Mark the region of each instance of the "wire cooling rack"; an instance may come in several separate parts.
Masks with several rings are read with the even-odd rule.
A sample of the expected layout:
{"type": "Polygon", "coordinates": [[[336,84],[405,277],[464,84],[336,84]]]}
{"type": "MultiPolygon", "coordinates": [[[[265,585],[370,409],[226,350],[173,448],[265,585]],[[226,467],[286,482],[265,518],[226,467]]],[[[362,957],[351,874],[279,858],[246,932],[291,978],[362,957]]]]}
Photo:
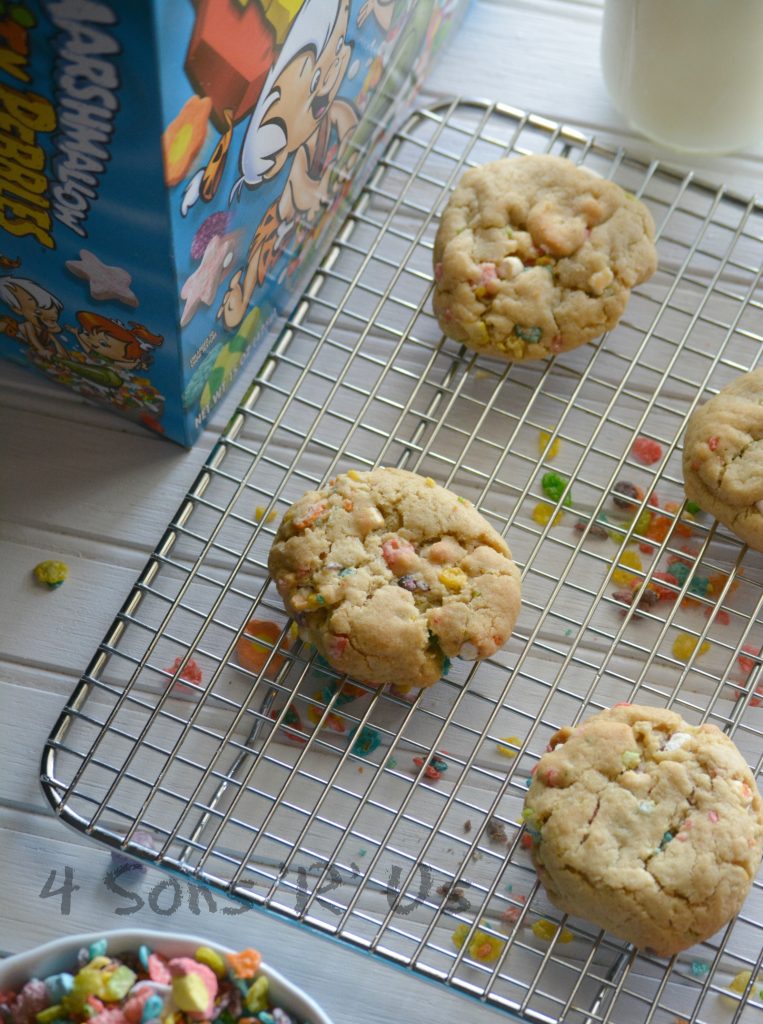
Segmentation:
{"type": "Polygon", "coordinates": [[[714,722],[733,737],[754,769],[761,773],[760,635],[763,618],[763,560],[707,517],[692,518],[683,503],[679,446],[688,412],[759,360],[763,206],[655,162],[648,165],[574,131],[504,106],[457,100],[414,113],[392,141],[318,272],[136,584],[48,740],[42,766],[45,793],[62,819],[102,841],[308,925],[529,1020],[569,1024],[761,1021],[761,882],[736,921],[713,940],[666,964],[578,920],[561,918],[537,887],[519,821],[529,774],[556,729],[621,700],[669,705],[693,723],[714,722]],[[296,640],[265,568],[278,517],[296,497],[340,471],[381,464],[414,469],[467,496],[509,541],[524,574],[523,609],[513,638],[495,657],[478,664],[455,661],[447,678],[414,699],[345,684],[296,640]],[[634,293],[621,324],[603,340],[549,362],[510,365],[477,358],[440,334],[430,310],[431,252],[438,216],[463,168],[506,154],[537,151],[563,154],[638,194],[653,212],[659,235],[660,269],[634,293]],[[245,669],[235,651],[251,617],[277,622],[281,642],[260,647],[262,670],[245,669]],[[661,602],[645,608],[623,602],[630,584],[656,580],[670,567],[661,602]],[[548,504],[540,480],[551,469],[569,481],[568,504],[548,504]],[[661,456],[646,466],[631,453],[637,435],[659,442],[661,456]],[[432,753],[446,766],[439,779],[427,774],[432,753]],[[630,482],[631,505],[617,490],[630,482]]]}

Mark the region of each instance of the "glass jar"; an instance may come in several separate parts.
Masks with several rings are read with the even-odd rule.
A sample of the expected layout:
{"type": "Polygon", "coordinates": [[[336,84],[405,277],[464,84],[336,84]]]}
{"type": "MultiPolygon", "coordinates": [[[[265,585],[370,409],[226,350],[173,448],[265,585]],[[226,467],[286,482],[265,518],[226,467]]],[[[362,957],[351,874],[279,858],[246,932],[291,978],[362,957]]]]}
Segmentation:
{"type": "Polygon", "coordinates": [[[726,152],[750,146],[763,138],[763,0],[605,0],[601,53],[603,76],[612,101],[632,126],[653,139],[674,148],[702,152],[726,152]]]}

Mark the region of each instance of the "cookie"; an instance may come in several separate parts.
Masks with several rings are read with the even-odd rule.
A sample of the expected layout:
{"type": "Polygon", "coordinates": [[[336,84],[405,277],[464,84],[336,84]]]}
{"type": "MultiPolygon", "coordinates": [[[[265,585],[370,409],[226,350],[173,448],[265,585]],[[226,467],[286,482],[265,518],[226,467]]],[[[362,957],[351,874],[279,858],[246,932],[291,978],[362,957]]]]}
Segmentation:
{"type": "Polygon", "coordinates": [[[389,683],[402,690],[433,685],[447,669],[448,658],[481,659],[493,654],[508,640],[520,607],[520,578],[507,544],[468,501],[416,474],[390,467],[367,472],[351,471],[335,478],[325,490],[308,492],[286,511],[269,554],[269,568],[287,610],[295,617],[302,639],[314,645],[336,670],[376,686],[389,683]]]}
{"type": "Polygon", "coordinates": [[[737,378],[706,403],[696,409],[689,417],[684,440],[683,463],[684,484],[687,497],[716,518],[755,550],[763,551],[763,403],[763,367],[737,378]]]}
{"type": "Polygon", "coordinates": [[[577,727],[559,729],[539,763],[525,801],[524,818],[533,840],[532,858],[550,900],[562,911],[587,919],[626,941],[668,957],[712,936],[740,910],[763,855],[763,804],[752,774],[733,742],[714,725],[691,726],[670,710],[634,705],[619,705],[596,715],[577,727]]]}
{"type": "Polygon", "coordinates": [[[645,205],[624,190],[563,158],[543,154],[502,159],[465,172],[443,212],[434,247],[434,310],[444,334],[484,354],[516,361],[541,358],[572,349],[615,327],[625,308],[632,288],[650,277],[657,265],[653,220],[645,205]]]}

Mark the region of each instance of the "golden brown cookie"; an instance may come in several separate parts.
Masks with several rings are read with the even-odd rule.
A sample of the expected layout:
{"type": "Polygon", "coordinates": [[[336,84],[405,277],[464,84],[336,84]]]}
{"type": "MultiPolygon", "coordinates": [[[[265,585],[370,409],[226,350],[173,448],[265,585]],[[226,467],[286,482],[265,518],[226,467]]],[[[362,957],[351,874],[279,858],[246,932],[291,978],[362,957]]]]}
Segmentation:
{"type": "Polygon", "coordinates": [[[763,403],[763,367],[737,378],[706,403],[695,409],[688,420],[684,444],[683,461],[684,484],[687,497],[724,524],[751,547],[763,552],[763,403]]]}
{"type": "Polygon", "coordinates": [[[505,541],[466,500],[419,475],[402,470],[381,468],[370,472],[350,472],[335,478],[325,490],[308,492],[286,511],[270,552],[269,569],[287,609],[296,619],[302,639],[312,643],[334,668],[371,684],[392,684],[401,689],[430,686],[442,676],[449,658],[480,659],[494,654],[509,638],[520,607],[520,577],[505,541]]]}
{"type": "Polygon", "coordinates": [[[442,216],[434,245],[434,311],[445,334],[482,353],[512,360],[538,359],[577,347],[611,329],[621,317],[633,287],[650,277],[657,265],[652,216],[644,205],[622,189],[563,158],[545,154],[505,158],[467,171],[455,189],[442,216]]]}
{"type": "Polygon", "coordinates": [[[620,705],[595,715],[576,728],[562,728],[552,739],[549,751],[541,758],[526,797],[524,819],[533,838],[532,855],[539,877],[553,903],[561,910],[586,919],[641,948],[647,948],[668,957],[712,936],[741,909],[763,855],[763,804],[751,772],[733,742],[713,724],[693,727],[669,710],[633,705],[620,705]]]}

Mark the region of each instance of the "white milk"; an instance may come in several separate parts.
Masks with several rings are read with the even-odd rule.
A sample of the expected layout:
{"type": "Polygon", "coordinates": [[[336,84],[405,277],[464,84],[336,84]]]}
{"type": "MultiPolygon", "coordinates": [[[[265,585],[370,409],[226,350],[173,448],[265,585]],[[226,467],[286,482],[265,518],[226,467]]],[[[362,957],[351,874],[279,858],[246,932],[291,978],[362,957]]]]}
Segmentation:
{"type": "Polygon", "coordinates": [[[763,0],[606,0],[602,38],[602,68],[611,99],[636,129],[658,141],[677,148],[709,152],[727,152],[763,140],[763,0]]]}

